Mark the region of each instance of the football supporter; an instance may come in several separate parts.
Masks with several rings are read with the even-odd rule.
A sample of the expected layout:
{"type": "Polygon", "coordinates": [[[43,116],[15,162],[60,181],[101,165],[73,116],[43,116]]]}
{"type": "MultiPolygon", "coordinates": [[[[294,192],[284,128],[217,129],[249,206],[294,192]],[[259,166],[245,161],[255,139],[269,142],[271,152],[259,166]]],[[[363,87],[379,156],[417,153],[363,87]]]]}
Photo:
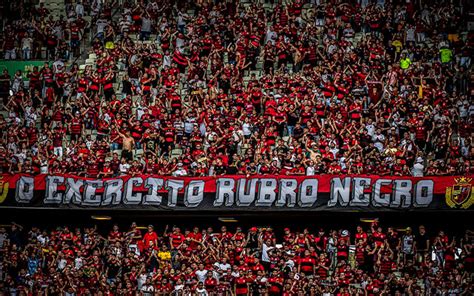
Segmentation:
{"type": "Polygon", "coordinates": [[[239,226],[235,233],[242,233],[238,240],[223,226],[220,232],[214,232],[212,228],[202,229],[194,227],[192,232],[185,228],[184,234],[202,234],[203,239],[192,244],[181,234],[178,227],[174,226],[171,234],[157,235],[151,224],[144,233],[133,223],[129,232],[124,232],[116,225],[104,236],[96,227],[70,230],[67,226],[54,229],[26,228],[13,223],[0,229],[0,277],[0,292],[9,295],[16,294],[37,295],[41,294],[96,295],[100,294],[121,295],[198,295],[399,295],[407,294],[432,295],[444,294],[469,295],[474,291],[472,276],[474,271],[473,232],[467,229],[462,237],[421,226],[414,231],[409,227],[395,231],[393,227],[354,227],[354,234],[344,229],[318,229],[319,234],[308,229],[298,230],[285,229],[281,235],[274,235],[271,228],[252,227],[246,232],[239,226]],[[318,247],[321,243],[313,237],[323,237],[328,231],[337,242],[337,254],[331,262],[330,244],[323,248],[318,247]],[[246,234],[255,234],[258,238],[258,246],[253,249],[246,234]],[[307,247],[302,247],[292,237],[306,237],[307,247]],[[348,246],[347,256],[341,253],[340,245],[348,246]]]}
{"type": "Polygon", "coordinates": [[[5,59],[35,59],[44,56],[51,62],[32,70],[4,73],[0,78],[4,112],[0,116],[2,163],[2,173],[67,173],[95,177],[122,175],[153,174],[183,176],[278,174],[287,175],[343,174],[413,175],[464,175],[473,173],[472,123],[474,111],[472,101],[472,31],[467,24],[473,6],[463,1],[438,1],[432,5],[409,1],[287,1],[283,4],[241,3],[237,1],[148,1],[87,1],[65,5],[66,18],[54,15],[42,3],[33,8],[28,1],[10,1],[7,5],[12,14],[6,15],[2,50],[5,59]],[[76,57],[83,61],[84,54],[92,56],[84,67],[70,62],[76,57]]]}

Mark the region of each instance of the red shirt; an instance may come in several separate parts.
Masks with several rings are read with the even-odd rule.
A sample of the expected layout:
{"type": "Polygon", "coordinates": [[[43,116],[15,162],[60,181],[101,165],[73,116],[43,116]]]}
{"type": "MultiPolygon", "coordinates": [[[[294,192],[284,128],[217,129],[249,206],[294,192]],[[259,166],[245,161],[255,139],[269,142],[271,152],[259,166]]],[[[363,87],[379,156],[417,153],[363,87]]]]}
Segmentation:
{"type": "Polygon", "coordinates": [[[158,239],[158,234],[157,236],[156,232],[152,231],[153,232],[148,232],[144,235],[143,239],[145,247],[148,247],[150,242],[151,241],[155,243],[155,245],[158,239]]]}
{"type": "Polygon", "coordinates": [[[383,245],[385,238],[386,240],[386,235],[382,233],[376,232],[372,234],[372,237],[376,245],[379,246],[383,245]]]}
{"type": "Polygon", "coordinates": [[[316,271],[319,276],[323,279],[325,279],[326,278],[328,274],[328,270],[327,269],[322,267],[322,266],[327,267],[329,266],[329,259],[325,258],[324,259],[320,259],[318,262],[318,266],[316,271]]]}
{"type": "Polygon", "coordinates": [[[175,248],[177,248],[185,239],[184,235],[180,233],[173,233],[170,235],[171,241],[171,246],[175,248]]]}
{"type": "Polygon", "coordinates": [[[312,273],[314,271],[314,267],[316,263],[315,259],[311,257],[304,257],[299,260],[299,263],[301,267],[301,271],[308,273],[312,273]]]}
{"type": "Polygon", "coordinates": [[[217,280],[214,278],[206,278],[204,282],[204,284],[206,288],[206,290],[210,292],[215,290],[215,289],[217,285],[217,280]]]}
{"type": "MultiPolygon", "coordinates": [[[[197,233],[191,232],[193,233],[189,233],[186,237],[188,239],[192,239],[198,241],[202,241],[202,235],[201,233],[197,233]]],[[[197,242],[191,240],[189,243],[190,247],[193,249],[197,248],[198,244],[197,242]]]]}
{"type": "Polygon", "coordinates": [[[247,295],[248,291],[248,282],[246,278],[240,277],[235,280],[235,288],[236,286],[235,293],[238,295],[247,295]]]}
{"type": "Polygon", "coordinates": [[[109,234],[109,239],[120,239],[122,237],[122,233],[119,231],[111,231],[109,234]]]}
{"type": "Polygon", "coordinates": [[[366,241],[367,239],[367,234],[364,232],[360,232],[362,233],[356,233],[355,237],[356,241],[356,242],[360,240],[362,240],[366,241]]]}
{"type": "Polygon", "coordinates": [[[272,277],[268,279],[268,283],[270,284],[269,292],[272,294],[280,294],[282,290],[283,284],[283,278],[279,277],[272,277]]]}

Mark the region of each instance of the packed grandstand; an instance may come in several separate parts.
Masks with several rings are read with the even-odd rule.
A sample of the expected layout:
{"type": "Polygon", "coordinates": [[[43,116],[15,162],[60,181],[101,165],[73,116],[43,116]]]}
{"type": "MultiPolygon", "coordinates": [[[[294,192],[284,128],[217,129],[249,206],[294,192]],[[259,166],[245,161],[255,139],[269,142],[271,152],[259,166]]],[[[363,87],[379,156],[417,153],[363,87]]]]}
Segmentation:
{"type": "MultiPolygon", "coordinates": [[[[214,1],[141,0],[78,0],[13,1],[1,3],[1,60],[0,60],[0,205],[38,203],[33,189],[46,194],[43,204],[65,203],[66,197],[83,194],[79,207],[96,201],[96,187],[90,191],[80,187],[89,180],[108,180],[121,186],[102,183],[117,198],[135,204],[133,186],[152,181],[157,186],[147,196],[161,203],[158,188],[186,176],[207,179],[201,190],[186,183],[185,204],[189,196],[201,198],[208,188],[224,188],[226,181],[233,186],[216,201],[237,202],[241,183],[244,194],[248,188],[239,178],[269,180],[272,175],[288,182],[263,184],[273,194],[271,202],[302,207],[309,200],[316,204],[318,184],[301,181],[308,177],[333,176],[340,186],[318,185],[334,204],[350,204],[367,194],[372,180],[374,207],[428,207],[434,201],[436,209],[468,209],[474,202],[472,176],[474,171],[472,125],[474,117],[474,75],[472,71],[473,5],[470,1],[329,0],[214,1]],[[382,188],[393,182],[393,197],[382,188]],[[213,184],[209,180],[222,181],[222,187],[213,184]]],[[[71,226],[78,220],[38,227],[35,223],[9,223],[0,227],[0,295],[473,295],[474,237],[471,224],[459,225],[457,230],[404,223],[403,230],[375,220],[334,228],[291,221],[286,228],[232,226],[215,229],[190,221],[180,230],[176,225],[137,226],[134,222],[127,230],[122,224],[111,229],[71,226]]],[[[262,186],[252,183],[257,202],[266,199],[262,186]]]]}
{"type": "Polygon", "coordinates": [[[49,63],[14,73],[3,72],[1,90],[4,108],[0,121],[1,143],[1,171],[32,173],[68,173],[90,177],[104,177],[154,172],[161,175],[200,176],[230,174],[272,174],[309,175],[331,173],[394,175],[463,175],[472,173],[472,74],[471,70],[472,32],[468,30],[470,2],[438,1],[432,5],[422,2],[358,1],[337,3],[322,1],[312,3],[296,0],[284,4],[192,1],[154,1],[136,2],[84,1],[60,6],[65,17],[53,16],[43,3],[33,7],[21,1],[13,1],[4,16],[3,51],[5,59],[48,59],[49,63]]]}
{"type": "Polygon", "coordinates": [[[10,232],[0,228],[3,281],[0,289],[7,295],[233,295],[470,295],[474,292],[472,278],[474,264],[473,249],[473,232],[467,231],[456,237],[449,233],[427,229],[422,225],[413,230],[409,228],[400,231],[391,227],[386,228],[374,222],[351,229],[317,229],[313,232],[307,229],[296,230],[291,228],[277,229],[282,234],[277,236],[271,227],[251,227],[245,230],[238,226],[231,230],[224,226],[219,229],[194,227],[190,225],[187,229],[162,225],[159,230],[151,226],[138,228],[135,222],[127,229],[121,229],[116,225],[101,235],[95,227],[70,229],[66,226],[48,230],[34,227],[27,229],[13,222],[10,232]]]}

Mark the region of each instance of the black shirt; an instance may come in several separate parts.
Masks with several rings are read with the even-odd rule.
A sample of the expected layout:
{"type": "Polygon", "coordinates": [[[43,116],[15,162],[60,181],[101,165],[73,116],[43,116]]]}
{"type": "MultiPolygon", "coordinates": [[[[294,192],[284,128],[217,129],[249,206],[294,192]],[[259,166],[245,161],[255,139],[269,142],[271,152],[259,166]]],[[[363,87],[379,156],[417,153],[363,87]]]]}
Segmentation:
{"type": "Polygon", "coordinates": [[[298,139],[302,137],[304,132],[303,128],[301,127],[298,128],[297,126],[293,131],[293,134],[295,135],[293,135],[295,139],[298,139]]]}
{"type": "Polygon", "coordinates": [[[20,230],[15,230],[10,232],[9,236],[11,244],[16,244],[18,246],[22,246],[22,239],[20,230]]]}
{"type": "Polygon", "coordinates": [[[122,81],[122,92],[128,95],[132,95],[132,83],[130,81],[126,80],[122,81]]]}
{"type": "Polygon", "coordinates": [[[294,113],[296,112],[292,112],[288,114],[288,125],[291,126],[295,126],[299,119],[299,117],[294,113]]]}
{"type": "Polygon", "coordinates": [[[416,242],[416,247],[418,251],[422,251],[427,249],[428,245],[427,243],[428,239],[428,237],[426,233],[424,234],[419,234],[417,235],[415,240],[416,242]]]}
{"type": "Polygon", "coordinates": [[[226,169],[225,166],[222,165],[218,166],[220,165],[216,165],[214,168],[215,174],[218,175],[222,175],[226,173],[226,169]]]}
{"type": "Polygon", "coordinates": [[[9,93],[10,85],[10,75],[6,74],[0,76],[0,93],[3,94],[9,93]]]}

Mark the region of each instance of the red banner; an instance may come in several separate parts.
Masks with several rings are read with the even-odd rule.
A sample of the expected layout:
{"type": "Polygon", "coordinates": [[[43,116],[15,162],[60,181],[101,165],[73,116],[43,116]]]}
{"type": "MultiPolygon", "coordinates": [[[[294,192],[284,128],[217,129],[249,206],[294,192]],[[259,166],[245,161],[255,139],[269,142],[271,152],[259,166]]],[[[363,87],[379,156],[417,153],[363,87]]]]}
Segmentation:
{"type": "Polygon", "coordinates": [[[116,208],[125,207],[182,210],[190,209],[215,210],[235,209],[252,210],[267,208],[278,210],[325,210],[332,209],[336,210],[429,209],[439,210],[446,209],[469,209],[474,200],[473,178],[457,176],[441,177],[410,177],[361,175],[279,176],[269,175],[198,177],[178,177],[149,175],[127,176],[99,179],[85,178],[72,175],[44,175],[32,176],[19,174],[13,175],[3,174],[0,180],[0,207],[59,207],[70,208],[79,207],[116,208]]]}

